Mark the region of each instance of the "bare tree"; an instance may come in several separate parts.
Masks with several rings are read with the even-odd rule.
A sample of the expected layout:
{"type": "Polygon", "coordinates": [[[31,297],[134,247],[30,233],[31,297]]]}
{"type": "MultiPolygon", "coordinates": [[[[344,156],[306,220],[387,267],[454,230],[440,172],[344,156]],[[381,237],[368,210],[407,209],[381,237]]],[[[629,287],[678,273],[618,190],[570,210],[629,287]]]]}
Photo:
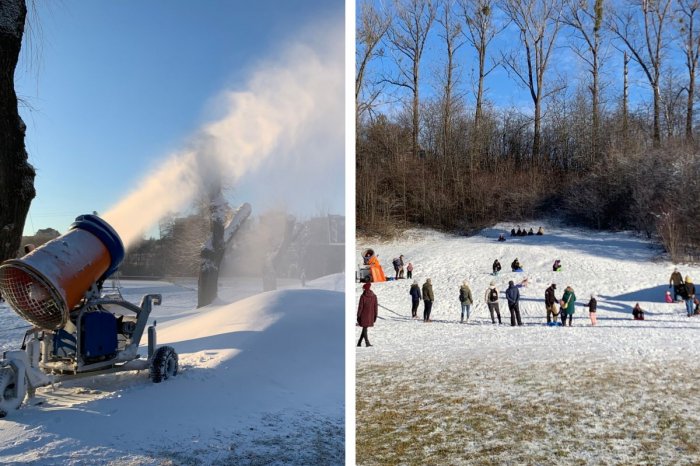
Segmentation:
{"type": "Polygon", "coordinates": [[[560,0],[505,0],[503,8],[513,23],[517,26],[522,44],[525,50],[524,56],[513,51],[509,53],[503,53],[504,64],[529,91],[534,107],[534,132],[532,150],[532,156],[535,161],[540,156],[541,142],[542,106],[544,100],[559,89],[546,90],[545,78],[549,63],[561,25],[561,19],[562,5],[560,0]]]}
{"type": "Polygon", "coordinates": [[[380,93],[380,88],[372,89],[365,100],[361,100],[361,95],[365,86],[365,80],[367,68],[371,60],[382,53],[378,48],[390,25],[390,16],[384,12],[376,9],[370,1],[364,1],[361,5],[360,17],[358,21],[356,53],[355,99],[356,109],[356,128],[359,128],[359,124],[362,113],[370,109],[380,93]]]}
{"type": "Polygon", "coordinates": [[[641,67],[653,92],[653,131],[652,135],[655,147],[659,147],[661,140],[660,124],[661,100],[661,73],[664,49],[666,45],[667,34],[665,30],[666,22],[672,19],[670,12],[672,0],[642,0],[622,12],[612,11],[609,23],[609,28],[622,42],[629,51],[632,59],[641,67]],[[638,24],[641,19],[642,25],[638,24]],[[637,6],[641,11],[637,11],[637,6]]]}
{"type": "Polygon", "coordinates": [[[458,0],[461,8],[461,15],[466,26],[465,34],[467,41],[476,49],[478,60],[478,73],[474,122],[474,130],[478,133],[483,115],[483,111],[485,87],[485,78],[497,67],[499,63],[492,64],[487,67],[487,49],[497,34],[505,29],[508,23],[499,23],[494,20],[494,0],[458,0]]]}
{"type": "Polygon", "coordinates": [[[35,196],[34,180],[35,174],[34,168],[29,163],[24,141],[26,126],[19,115],[17,98],[14,86],[14,73],[18,61],[24,30],[27,11],[25,0],[1,0],[0,5],[0,262],[15,256],[19,248],[26,217],[32,200],[35,196]]]}
{"type": "Polygon", "coordinates": [[[398,77],[385,79],[394,85],[408,89],[412,96],[412,153],[414,157],[418,155],[418,142],[420,114],[419,82],[420,74],[420,63],[427,37],[436,15],[436,8],[433,0],[395,0],[395,17],[388,31],[388,39],[397,54],[396,61],[398,72],[398,77]]]}
{"type": "Polygon", "coordinates": [[[601,52],[601,35],[604,10],[603,5],[603,0],[568,0],[564,22],[575,30],[584,45],[583,48],[573,43],[571,49],[587,65],[591,78],[590,90],[592,107],[592,144],[591,157],[593,162],[600,156],[600,124],[601,120],[600,101],[600,76],[601,52]]]}
{"type": "Polygon", "coordinates": [[[198,286],[198,308],[211,304],[218,295],[218,281],[220,268],[227,246],[231,241],[243,222],[247,219],[251,212],[250,204],[245,203],[234,213],[230,213],[230,208],[223,196],[220,184],[216,184],[208,190],[211,236],[202,248],[198,286]]]}
{"type": "Polygon", "coordinates": [[[629,87],[628,70],[630,58],[629,57],[627,51],[624,51],[623,58],[623,93],[622,114],[623,120],[622,124],[623,128],[623,137],[626,145],[629,134],[629,87]]]}
{"type": "Polygon", "coordinates": [[[695,22],[700,11],[700,0],[678,0],[678,7],[676,12],[678,19],[677,26],[680,33],[683,46],[683,52],[685,59],[685,63],[688,73],[687,97],[686,106],[685,131],[685,136],[688,141],[693,140],[693,125],[695,80],[698,61],[700,54],[700,31],[695,22]]]}
{"type": "Polygon", "coordinates": [[[454,124],[454,114],[460,102],[455,90],[459,79],[458,72],[458,65],[455,59],[455,55],[457,51],[465,42],[461,40],[462,34],[462,29],[456,18],[453,10],[454,8],[455,0],[443,0],[438,22],[442,27],[442,32],[439,34],[445,46],[446,58],[442,82],[442,147],[443,157],[451,153],[452,131],[454,124]]]}

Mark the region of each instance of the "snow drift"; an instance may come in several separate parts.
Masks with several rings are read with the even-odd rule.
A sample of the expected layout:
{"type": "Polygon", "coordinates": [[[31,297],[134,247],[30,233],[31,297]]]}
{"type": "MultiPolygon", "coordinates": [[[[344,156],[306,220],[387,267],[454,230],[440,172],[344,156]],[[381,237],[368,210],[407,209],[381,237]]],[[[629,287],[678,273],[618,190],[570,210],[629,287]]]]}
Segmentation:
{"type": "Polygon", "coordinates": [[[48,387],[40,391],[41,405],[24,407],[0,422],[0,462],[33,462],[42,463],[129,461],[133,464],[151,464],[166,458],[175,460],[240,461],[239,455],[261,454],[258,442],[273,439],[281,444],[289,462],[296,463],[319,461],[342,462],[344,405],[343,294],[319,289],[291,289],[255,295],[230,304],[212,305],[194,312],[186,307],[197,298],[195,291],[169,284],[140,282],[129,293],[164,292],[163,306],[155,309],[153,316],[159,323],[158,343],[173,345],[180,355],[180,375],[158,385],[150,383],[146,373],[126,373],[98,376],[61,383],[53,390],[48,387]],[[314,448],[314,435],[323,435],[326,443],[314,448]],[[313,449],[320,457],[306,457],[313,449]]]}

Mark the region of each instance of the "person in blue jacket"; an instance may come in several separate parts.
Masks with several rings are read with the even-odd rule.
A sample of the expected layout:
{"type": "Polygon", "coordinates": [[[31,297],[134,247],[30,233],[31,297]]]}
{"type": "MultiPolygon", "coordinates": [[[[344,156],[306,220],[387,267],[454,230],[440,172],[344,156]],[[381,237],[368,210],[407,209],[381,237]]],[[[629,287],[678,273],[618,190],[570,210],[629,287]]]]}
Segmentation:
{"type": "Polygon", "coordinates": [[[412,302],[412,318],[417,318],[417,311],[420,301],[422,298],[420,287],[417,280],[414,280],[409,292],[411,296],[412,302]]]}
{"type": "Polygon", "coordinates": [[[509,286],[505,293],[511,317],[511,326],[515,326],[517,321],[517,326],[522,326],[521,317],[519,307],[519,291],[512,280],[509,282],[509,286]]]}

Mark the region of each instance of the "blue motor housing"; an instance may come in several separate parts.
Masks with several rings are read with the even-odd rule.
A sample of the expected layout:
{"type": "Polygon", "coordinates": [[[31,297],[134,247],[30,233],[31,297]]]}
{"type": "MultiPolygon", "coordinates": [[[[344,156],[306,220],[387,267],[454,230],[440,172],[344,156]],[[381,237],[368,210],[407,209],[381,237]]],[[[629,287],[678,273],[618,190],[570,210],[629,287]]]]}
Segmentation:
{"type": "Polygon", "coordinates": [[[106,312],[90,312],[82,315],[81,328],[81,353],[86,362],[97,360],[105,359],[115,356],[118,348],[117,337],[117,320],[113,313],[106,312]]]}

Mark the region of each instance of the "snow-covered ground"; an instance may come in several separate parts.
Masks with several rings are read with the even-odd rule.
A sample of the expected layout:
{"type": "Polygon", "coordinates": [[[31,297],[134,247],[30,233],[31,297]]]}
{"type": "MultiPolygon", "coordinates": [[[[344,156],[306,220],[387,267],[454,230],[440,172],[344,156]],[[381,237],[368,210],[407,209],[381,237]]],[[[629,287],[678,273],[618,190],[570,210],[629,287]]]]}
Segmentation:
{"type": "MultiPolygon", "coordinates": [[[[196,311],[196,281],[184,280],[177,282],[121,281],[123,297],[138,304],[145,293],[162,293],[163,305],[154,308],[152,319],[158,321],[158,343],[171,345],[179,352],[180,372],[175,378],[153,385],[145,372],[123,372],[67,381],[39,390],[40,405],[24,406],[0,421],[0,464],[342,464],[344,460],[344,405],[343,294],[330,285],[343,280],[333,275],[307,284],[302,290],[295,280],[276,292],[260,293],[261,279],[242,279],[222,284],[218,303],[196,311]]],[[[17,348],[26,323],[3,303],[0,307],[0,350],[17,348]]]]}
{"type": "MultiPolygon", "coordinates": [[[[499,233],[509,231],[513,224],[499,224],[472,237],[461,237],[423,230],[410,230],[389,244],[358,238],[357,255],[368,246],[377,252],[388,276],[394,276],[390,261],[401,253],[415,265],[414,276],[422,286],[428,276],[432,279],[435,297],[431,324],[410,318],[409,279],[372,284],[380,305],[378,322],[369,331],[372,348],[357,348],[357,462],[365,464],[700,464],[700,397],[696,396],[700,386],[700,317],[687,318],[683,303],[665,304],[664,297],[674,265],[662,259],[660,247],[629,233],[605,233],[545,225],[545,235],[495,241],[499,233]],[[567,285],[573,286],[578,299],[572,327],[547,327],[543,290],[556,282],[558,299],[567,285]],[[517,283],[528,277],[529,285],[520,289],[523,327],[512,327],[503,292],[510,279],[517,283]],[[495,281],[501,293],[500,307],[503,325],[493,325],[483,298],[490,281],[495,281]],[[476,301],[469,324],[460,324],[459,285],[467,279],[476,301]],[[598,325],[592,328],[584,306],[592,292],[598,296],[598,325]],[[631,310],[637,301],[646,312],[646,321],[632,321],[631,310]],[[490,276],[493,261],[498,258],[504,268],[499,277],[490,276]],[[510,273],[510,263],[517,257],[523,265],[524,273],[510,273]],[[563,272],[552,272],[554,259],[562,260],[563,272]]],[[[700,266],[677,265],[683,275],[700,280],[700,266]]],[[[356,284],[356,302],[363,290],[356,284]]],[[[422,317],[422,302],[417,313],[422,317]]]]}

